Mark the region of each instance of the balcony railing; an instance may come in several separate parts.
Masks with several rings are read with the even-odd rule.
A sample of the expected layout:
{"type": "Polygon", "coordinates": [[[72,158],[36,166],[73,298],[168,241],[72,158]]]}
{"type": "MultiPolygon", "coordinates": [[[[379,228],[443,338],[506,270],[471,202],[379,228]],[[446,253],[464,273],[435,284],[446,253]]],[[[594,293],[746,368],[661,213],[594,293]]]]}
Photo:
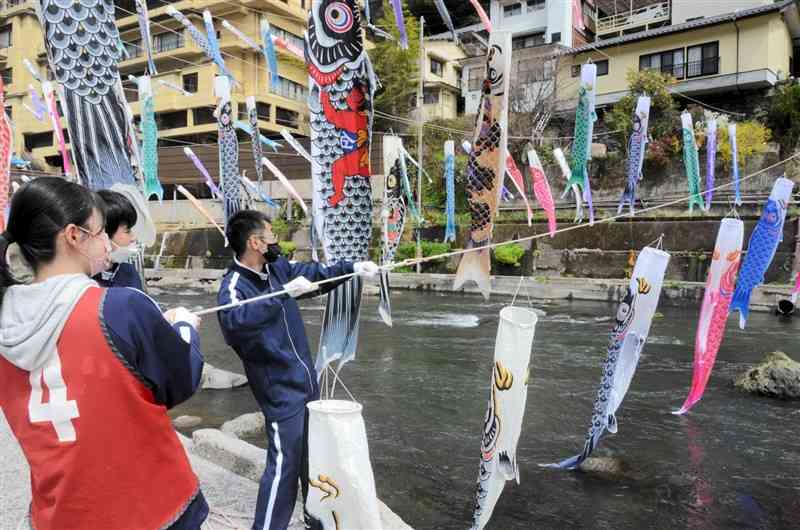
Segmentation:
{"type": "Polygon", "coordinates": [[[644,27],[646,28],[650,25],[670,21],[670,2],[660,2],[632,10],[630,10],[610,16],[598,18],[596,35],[601,36],[613,34],[618,34],[631,29],[644,27]]]}
{"type": "Polygon", "coordinates": [[[711,57],[702,60],[671,65],[662,65],[661,67],[649,68],[646,70],[657,71],[670,75],[679,80],[688,79],[719,74],[719,69],[720,57],[711,57]]]}
{"type": "MultiPolygon", "coordinates": [[[[185,41],[184,34],[181,32],[178,36],[173,33],[165,33],[153,36],[153,53],[156,54],[181,48],[185,46],[185,41]]],[[[141,40],[137,40],[125,44],[129,60],[140,57],[144,54],[144,50],[141,44],[141,40]]]]}

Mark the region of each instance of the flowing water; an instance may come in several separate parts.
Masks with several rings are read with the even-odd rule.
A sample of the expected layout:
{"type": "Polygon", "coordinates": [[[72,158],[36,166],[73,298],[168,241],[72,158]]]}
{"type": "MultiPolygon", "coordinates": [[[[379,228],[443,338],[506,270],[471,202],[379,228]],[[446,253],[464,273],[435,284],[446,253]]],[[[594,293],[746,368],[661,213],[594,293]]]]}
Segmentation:
{"type": "MultiPolygon", "coordinates": [[[[800,317],[788,323],[766,314],[751,314],[748,331],[740,331],[732,318],[704,399],[684,418],[669,413],[681,405],[691,382],[692,352],[698,309],[693,303],[684,308],[661,307],[627,398],[618,412],[619,433],[605,436],[594,456],[621,458],[626,469],[622,476],[605,476],[540,468],[537,464],[555,462],[577,453],[584,444],[614,309],[610,304],[581,302],[533,303],[547,313],[537,325],[526,414],[518,450],[521,484],[508,483],[487,529],[563,528],[800,528],[800,443],[798,439],[799,405],[741,394],[731,386],[731,378],[777,348],[799,358],[800,317]]],[[[394,328],[388,328],[378,320],[375,299],[364,298],[359,357],[342,371],[345,383],[362,403],[379,497],[415,529],[464,529],[470,526],[478,464],[480,435],[487,401],[499,311],[508,300],[497,296],[485,304],[482,298],[466,295],[394,292],[394,328]]],[[[215,427],[239,414],[258,410],[248,388],[227,391],[203,391],[172,413],[203,416],[205,426],[215,427]]],[[[206,318],[201,332],[207,360],[218,367],[242,372],[237,356],[224,345],[215,318],[206,318]]],[[[189,307],[213,305],[214,296],[187,291],[159,296],[165,306],[179,302],[189,307]]],[[[316,344],[324,301],[306,301],[303,311],[312,343],[316,344]]]]}

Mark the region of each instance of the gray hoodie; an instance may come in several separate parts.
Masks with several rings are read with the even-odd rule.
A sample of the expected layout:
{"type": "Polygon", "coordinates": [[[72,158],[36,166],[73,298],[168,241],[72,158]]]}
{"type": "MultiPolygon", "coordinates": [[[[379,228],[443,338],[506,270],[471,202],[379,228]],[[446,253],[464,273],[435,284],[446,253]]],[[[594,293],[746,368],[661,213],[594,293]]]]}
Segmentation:
{"type": "Polygon", "coordinates": [[[83,274],[57,275],[39,283],[12,286],[5,292],[0,309],[0,355],[17,367],[29,372],[41,367],[49,360],[56,351],[56,345],[62,331],[72,311],[88,288],[98,285],[95,281],[83,274]]]}

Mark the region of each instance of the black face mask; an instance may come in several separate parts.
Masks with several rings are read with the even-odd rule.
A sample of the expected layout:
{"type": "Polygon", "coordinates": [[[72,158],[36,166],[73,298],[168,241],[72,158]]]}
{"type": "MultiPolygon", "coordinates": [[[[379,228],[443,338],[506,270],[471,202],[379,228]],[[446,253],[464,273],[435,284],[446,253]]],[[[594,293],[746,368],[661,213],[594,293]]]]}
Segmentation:
{"type": "Polygon", "coordinates": [[[272,244],[268,244],[266,252],[262,253],[267,263],[272,263],[276,261],[282,254],[281,248],[279,244],[276,243],[272,244]]]}

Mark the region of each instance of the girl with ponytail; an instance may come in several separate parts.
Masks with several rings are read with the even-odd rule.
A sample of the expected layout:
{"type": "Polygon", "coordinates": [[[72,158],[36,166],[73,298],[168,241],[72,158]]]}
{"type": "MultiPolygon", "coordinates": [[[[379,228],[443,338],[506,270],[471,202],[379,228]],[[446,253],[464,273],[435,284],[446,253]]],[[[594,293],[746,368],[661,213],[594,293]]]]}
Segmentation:
{"type": "Polygon", "coordinates": [[[165,411],[189,398],[198,387],[203,364],[196,328],[200,320],[182,307],[162,315],[155,303],[136,289],[99,287],[91,277],[108,268],[110,245],[104,226],[103,203],[94,192],[59,178],[47,177],[25,184],[13,195],[7,227],[0,240],[0,406],[29,463],[32,480],[31,525],[38,530],[152,528],[199,529],[209,510],[182,446],[165,411]],[[28,267],[32,280],[23,284],[10,257],[16,257],[28,267]]]}

